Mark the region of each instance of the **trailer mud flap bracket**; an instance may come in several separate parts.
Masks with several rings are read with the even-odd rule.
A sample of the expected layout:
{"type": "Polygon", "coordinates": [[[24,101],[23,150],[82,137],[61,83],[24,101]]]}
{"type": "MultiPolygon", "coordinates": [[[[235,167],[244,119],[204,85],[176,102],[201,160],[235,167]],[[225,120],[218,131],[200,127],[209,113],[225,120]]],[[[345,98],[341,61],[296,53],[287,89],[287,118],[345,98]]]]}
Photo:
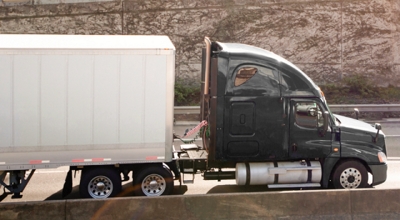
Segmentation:
{"type": "Polygon", "coordinates": [[[18,198],[22,198],[21,192],[23,192],[23,191],[33,175],[35,171],[35,169],[33,169],[25,179],[25,175],[26,171],[25,170],[17,171],[9,171],[10,175],[9,180],[10,184],[9,185],[5,184],[4,180],[6,176],[7,172],[2,173],[0,176],[0,184],[5,187],[4,188],[4,193],[7,194],[13,194],[12,199],[18,198]],[[10,192],[6,192],[6,188],[8,191],[10,192]]]}
{"type": "Polygon", "coordinates": [[[73,182],[72,179],[72,170],[70,169],[67,173],[65,181],[62,192],[62,198],[64,198],[71,193],[72,189],[73,182]]]}

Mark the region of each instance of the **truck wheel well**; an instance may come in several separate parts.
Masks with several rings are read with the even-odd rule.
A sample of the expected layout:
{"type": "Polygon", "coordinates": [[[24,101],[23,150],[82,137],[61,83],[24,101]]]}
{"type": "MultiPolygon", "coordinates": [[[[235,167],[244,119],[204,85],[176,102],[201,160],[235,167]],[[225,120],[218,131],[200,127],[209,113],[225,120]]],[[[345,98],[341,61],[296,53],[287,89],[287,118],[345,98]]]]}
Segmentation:
{"type": "MultiPolygon", "coordinates": [[[[138,173],[144,169],[146,169],[148,167],[162,167],[165,165],[162,163],[157,163],[151,164],[152,163],[148,164],[141,164],[133,165],[131,168],[133,177],[138,173]]],[[[167,167],[168,169],[170,168],[168,167],[167,167]]]]}
{"type": "Polygon", "coordinates": [[[337,162],[333,168],[330,174],[330,176],[329,180],[331,181],[333,177],[333,174],[336,169],[340,164],[345,162],[348,161],[356,161],[361,163],[366,169],[368,173],[372,173],[370,168],[365,161],[358,158],[344,158],[346,159],[341,159],[338,161],[337,162]]]}

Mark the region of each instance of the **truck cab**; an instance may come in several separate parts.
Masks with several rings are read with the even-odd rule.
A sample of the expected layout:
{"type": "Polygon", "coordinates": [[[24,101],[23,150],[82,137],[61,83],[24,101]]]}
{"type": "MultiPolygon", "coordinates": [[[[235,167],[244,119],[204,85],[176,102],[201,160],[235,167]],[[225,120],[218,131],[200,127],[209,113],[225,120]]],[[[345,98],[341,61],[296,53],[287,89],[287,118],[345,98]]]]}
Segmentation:
{"type": "MultiPolygon", "coordinates": [[[[331,186],[338,188],[354,188],[371,186],[383,183],[386,179],[386,156],[385,137],[379,124],[371,125],[367,123],[332,113],[322,91],[306,74],[289,61],[267,50],[243,44],[212,42],[206,37],[207,46],[203,51],[203,69],[202,73],[203,89],[201,120],[208,121],[208,128],[204,129],[203,148],[209,156],[196,166],[205,169],[204,179],[235,179],[239,185],[266,185],[277,188],[290,187],[311,187],[320,186],[324,188],[331,186]],[[222,168],[235,168],[235,172],[229,171],[224,173],[222,168]],[[372,174],[372,179],[368,180],[368,173],[372,174]]],[[[181,167],[186,165],[180,162],[181,167]]]]}

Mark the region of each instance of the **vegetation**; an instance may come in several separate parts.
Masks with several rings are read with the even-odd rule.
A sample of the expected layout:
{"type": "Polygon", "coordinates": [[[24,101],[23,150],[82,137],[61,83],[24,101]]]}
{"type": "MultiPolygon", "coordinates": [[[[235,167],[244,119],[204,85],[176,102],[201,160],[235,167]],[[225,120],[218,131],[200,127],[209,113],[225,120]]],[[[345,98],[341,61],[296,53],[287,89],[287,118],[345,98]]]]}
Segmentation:
{"type": "Polygon", "coordinates": [[[379,87],[375,85],[368,79],[359,75],[354,75],[343,79],[343,85],[332,84],[328,84],[320,86],[326,97],[328,103],[333,104],[381,104],[400,103],[400,88],[390,85],[387,87],[379,87]]]}
{"type": "MultiPolygon", "coordinates": [[[[342,84],[337,83],[333,84],[319,85],[324,93],[329,104],[393,104],[400,103],[400,88],[392,85],[385,87],[378,87],[365,77],[358,75],[350,76],[343,79],[342,84]]],[[[178,78],[175,83],[175,106],[200,106],[200,96],[201,90],[199,82],[192,80],[184,80],[178,78]]]]}
{"type": "Polygon", "coordinates": [[[196,81],[192,81],[180,79],[178,77],[175,82],[175,106],[199,106],[200,104],[200,96],[201,90],[200,83],[196,81]]]}
{"type": "MultiPolygon", "coordinates": [[[[336,83],[332,84],[320,85],[321,89],[324,93],[329,104],[396,104],[400,103],[400,88],[392,85],[385,87],[379,87],[375,85],[368,79],[359,75],[344,78],[341,84],[336,83]]],[[[201,92],[200,83],[196,81],[186,81],[178,78],[175,83],[175,106],[200,106],[200,94],[201,92]]],[[[400,112],[381,112],[383,113],[376,112],[372,113],[364,112],[360,112],[360,118],[367,118],[371,119],[382,118],[396,118],[400,117],[400,112]]],[[[192,114],[187,115],[175,115],[175,120],[188,120],[195,121],[199,120],[198,115],[192,114]]],[[[352,113],[339,113],[348,116],[353,117],[352,113]]]]}

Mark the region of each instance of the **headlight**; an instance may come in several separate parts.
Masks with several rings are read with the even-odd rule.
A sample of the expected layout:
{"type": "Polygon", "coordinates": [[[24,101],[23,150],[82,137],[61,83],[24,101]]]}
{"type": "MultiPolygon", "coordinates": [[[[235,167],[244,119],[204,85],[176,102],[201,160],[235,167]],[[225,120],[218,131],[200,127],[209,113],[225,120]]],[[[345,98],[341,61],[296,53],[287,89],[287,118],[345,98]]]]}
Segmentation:
{"type": "Polygon", "coordinates": [[[379,152],[378,155],[377,155],[380,162],[381,163],[387,163],[387,158],[385,154],[383,152],[379,152]]]}

